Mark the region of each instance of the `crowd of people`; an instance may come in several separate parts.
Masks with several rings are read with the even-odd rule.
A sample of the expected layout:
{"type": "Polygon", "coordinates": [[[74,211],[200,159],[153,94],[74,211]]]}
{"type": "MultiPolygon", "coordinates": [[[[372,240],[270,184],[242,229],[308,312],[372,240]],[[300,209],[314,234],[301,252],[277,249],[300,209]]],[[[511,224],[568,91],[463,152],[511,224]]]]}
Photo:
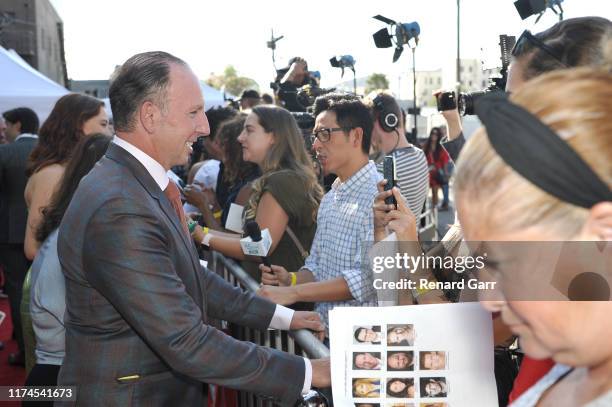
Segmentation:
{"type": "MultiPolygon", "coordinates": [[[[17,107],[1,114],[0,125],[0,246],[1,262],[18,349],[8,363],[27,366],[27,386],[77,385],[80,405],[165,405],[180,399],[185,405],[202,405],[202,382],[266,395],[284,403],[293,403],[312,387],[330,387],[330,360],[310,360],[232,338],[212,325],[213,318],[258,329],[311,329],[329,346],[328,312],[336,306],[377,306],[379,300],[365,256],[369,244],[396,235],[400,250],[419,257],[425,250],[419,243],[419,220],[431,191],[434,208],[441,188],[444,197],[439,209],[449,210],[449,181],[452,177],[458,221],[427,253],[443,251],[455,256],[460,245],[481,241],[612,241],[612,21],[598,17],[567,19],[540,33],[523,32],[513,50],[505,92],[484,96],[475,107],[483,126],[466,143],[457,109],[443,111],[448,128],[432,128],[423,148],[407,142],[403,113],[393,96],[381,90],[370,97],[334,92],[317,97],[311,109],[313,120],[308,129],[296,120],[297,101],[267,100],[251,89],[243,92],[239,105],[206,110],[198,81],[187,63],[165,52],[147,52],[130,57],[112,76],[110,90],[114,135],[101,100],[73,93],[62,97],[42,125],[31,108],[17,107]],[[235,260],[262,286],[256,293],[240,291],[200,264],[213,250],[235,260]],[[243,253],[240,229],[253,220],[272,237],[267,259],[243,253]],[[395,187],[387,190],[381,158],[391,155],[395,163],[395,187]]],[[[496,291],[496,300],[481,302],[494,315],[495,367],[499,404],[515,407],[545,405],[598,407],[612,404],[611,301],[517,301],[503,287],[496,291]],[[509,347],[519,339],[520,355],[509,347]]],[[[385,359],[390,370],[434,369],[447,363],[445,352],[423,352],[417,364],[412,353],[394,348],[385,359]]],[[[399,297],[396,305],[469,301],[467,294],[433,290],[405,291],[399,297]]],[[[295,57],[279,77],[278,92],[288,92],[308,81],[306,61],[295,57]]],[[[389,346],[412,346],[415,335],[411,325],[389,326],[384,336],[389,346]]],[[[386,381],[386,395],[402,398],[415,394],[414,379],[397,378],[386,381]]],[[[351,384],[356,397],[377,397],[382,390],[379,379],[359,379],[351,384]]],[[[382,368],[380,352],[354,353],[353,368],[373,371],[382,368]]],[[[501,281],[513,279],[512,259],[489,259],[487,269],[501,281]]],[[[353,336],[358,343],[381,343],[380,327],[358,327],[353,336]]],[[[458,278],[454,270],[423,269],[417,272],[432,282],[458,278]]],[[[432,397],[447,395],[446,382],[432,379],[417,390],[432,397]]]]}

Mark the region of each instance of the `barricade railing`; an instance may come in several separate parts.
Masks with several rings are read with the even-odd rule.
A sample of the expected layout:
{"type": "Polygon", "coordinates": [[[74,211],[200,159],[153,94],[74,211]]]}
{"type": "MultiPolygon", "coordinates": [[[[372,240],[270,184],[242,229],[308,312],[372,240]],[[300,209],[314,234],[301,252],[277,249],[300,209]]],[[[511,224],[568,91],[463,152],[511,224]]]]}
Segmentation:
{"type": "MultiPolygon", "coordinates": [[[[270,329],[263,331],[230,324],[223,322],[223,328],[227,329],[235,339],[247,341],[300,356],[316,359],[329,357],[329,349],[316,337],[308,330],[283,331],[270,329]]],[[[216,272],[233,285],[254,292],[259,288],[259,284],[241,267],[233,260],[228,258],[217,252],[211,250],[208,268],[216,272]]],[[[267,407],[275,405],[268,401],[249,393],[239,391],[239,407],[267,407]]]]}

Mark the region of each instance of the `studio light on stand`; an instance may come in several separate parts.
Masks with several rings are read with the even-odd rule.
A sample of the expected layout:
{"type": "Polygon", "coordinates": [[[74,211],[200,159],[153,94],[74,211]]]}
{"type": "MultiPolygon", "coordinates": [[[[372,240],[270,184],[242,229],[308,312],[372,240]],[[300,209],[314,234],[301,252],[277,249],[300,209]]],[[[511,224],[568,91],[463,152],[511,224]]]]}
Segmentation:
{"type": "Polygon", "coordinates": [[[551,9],[555,14],[559,16],[559,21],[563,21],[563,15],[564,11],[561,3],[565,0],[518,0],[513,3],[523,21],[533,15],[538,15],[535,24],[539,21],[547,9],[551,9]]]}
{"type": "Polygon", "coordinates": [[[355,66],[356,60],[350,55],[343,55],[341,56],[335,56],[330,59],[331,66],[337,68],[341,68],[341,79],[344,76],[345,68],[349,68],[353,73],[353,93],[357,95],[356,75],[355,66]]]}
{"type": "Polygon", "coordinates": [[[276,43],[285,37],[282,35],[278,37],[274,37],[274,33],[272,28],[271,33],[271,37],[270,41],[267,41],[267,46],[272,52],[272,58],[273,66],[276,73],[275,57],[276,43]]]}
{"type": "Polygon", "coordinates": [[[420,32],[420,27],[417,22],[407,23],[397,22],[381,15],[377,15],[372,17],[390,26],[380,30],[373,34],[374,41],[377,48],[388,48],[395,45],[395,48],[392,60],[394,64],[402,54],[405,44],[412,50],[413,60],[412,68],[413,74],[413,118],[412,139],[415,140],[417,136],[417,117],[418,113],[416,95],[416,61],[415,52],[418,44],[420,32]]]}

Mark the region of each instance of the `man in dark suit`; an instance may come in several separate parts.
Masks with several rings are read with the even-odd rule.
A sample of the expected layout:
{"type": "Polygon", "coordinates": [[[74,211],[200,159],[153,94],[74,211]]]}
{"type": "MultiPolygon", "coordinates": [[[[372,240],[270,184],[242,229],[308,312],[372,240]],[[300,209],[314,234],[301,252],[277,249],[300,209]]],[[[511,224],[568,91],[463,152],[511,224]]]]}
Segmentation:
{"type": "Polygon", "coordinates": [[[2,115],[6,124],[5,134],[8,144],[0,145],[0,263],[6,275],[5,290],[9,300],[14,331],[14,336],[18,344],[18,352],[13,354],[9,355],[9,364],[14,365],[25,365],[24,348],[20,312],[20,306],[23,282],[30,264],[24,254],[24,240],[27,215],[27,210],[24,198],[24,192],[27,180],[25,173],[27,160],[37,141],[37,136],[39,121],[35,112],[28,108],[23,107],[7,111],[2,115]]]}
{"type": "Polygon", "coordinates": [[[155,406],[177,405],[202,406],[202,381],[271,396],[284,404],[293,404],[310,385],[327,386],[330,382],[329,361],[306,359],[234,339],[207,324],[208,318],[218,318],[260,329],[272,328],[309,328],[320,331],[324,328],[315,313],[290,311],[232,287],[218,276],[200,265],[194,244],[186,229],[183,213],[174,209],[181,206],[177,190],[165,174],[170,167],[185,164],[196,137],[209,133],[199,81],[183,61],[164,52],[150,52],[132,56],[115,74],[110,87],[110,98],[117,137],[105,156],[81,182],[63,219],[59,232],[58,253],[66,281],[66,355],[59,376],[59,385],[77,385],[77,404],[85,406],[130,405],[155,406]]]}

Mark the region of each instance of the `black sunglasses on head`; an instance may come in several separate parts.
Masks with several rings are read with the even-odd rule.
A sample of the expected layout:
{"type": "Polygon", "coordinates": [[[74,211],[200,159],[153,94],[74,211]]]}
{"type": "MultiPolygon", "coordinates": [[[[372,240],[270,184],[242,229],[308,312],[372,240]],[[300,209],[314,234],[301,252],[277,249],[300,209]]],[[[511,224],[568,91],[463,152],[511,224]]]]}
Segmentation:
{"type": "Polygon", "coordinates": [[[511,51],[511,54],[514,58],[523,53],[523,49],[526,43],[527,42],[540,49],[545,52],[563,66],[569,69],[569,67],[553,49],[547,45],[542,41],[535,36],[528,30],[524,30],[523,32],[515,43],[511,51]]]}

